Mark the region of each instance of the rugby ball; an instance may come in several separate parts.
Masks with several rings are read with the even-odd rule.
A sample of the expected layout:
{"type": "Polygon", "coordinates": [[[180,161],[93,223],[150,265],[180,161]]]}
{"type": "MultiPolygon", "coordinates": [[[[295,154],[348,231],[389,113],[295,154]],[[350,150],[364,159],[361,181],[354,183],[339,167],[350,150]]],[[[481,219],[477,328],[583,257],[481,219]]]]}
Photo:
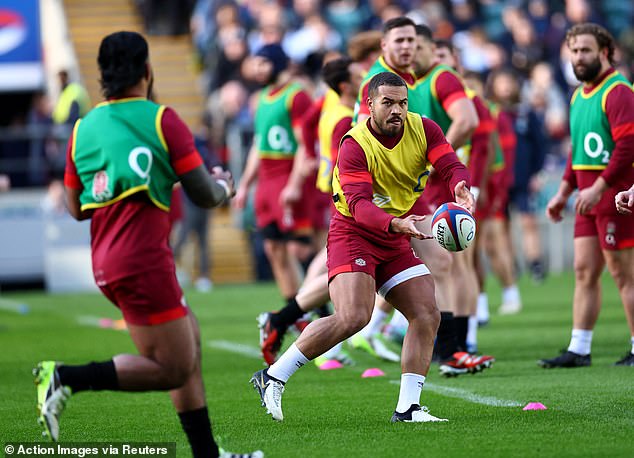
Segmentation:
{"type": "Polygon", "coordinates": [[[442,205],[434,212],[431,223],[432,227],[432,234],[436,241],[444,248],[449,251],[454,252],[462,251],[471,245],[475,238],[476,228],[476,223],[471,213],[463,207],[455,203],[450,202],[442,205]]]}

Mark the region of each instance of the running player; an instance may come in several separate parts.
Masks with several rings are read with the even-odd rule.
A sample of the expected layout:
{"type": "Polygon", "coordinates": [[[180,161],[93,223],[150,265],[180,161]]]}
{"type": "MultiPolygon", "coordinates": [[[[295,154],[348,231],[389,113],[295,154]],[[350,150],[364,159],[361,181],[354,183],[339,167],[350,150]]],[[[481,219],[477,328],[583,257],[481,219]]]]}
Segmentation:
{"type": "MultiPolygon", "coordinates": [[[[173,110],[149,101],[153,80],[147,42],[137,32],[118,32],[107,36],[101,42],[98,58],[102,88],[106,101],[98,105],[85,117],[77,121],[67,147],[67,161],[64,181],[69,212],[78,220],[91,219],[91,250],[94,278],[102,293],[120,309],[138,354],[120,354],[107,361],[72,366],[51,361],[40,362],[35,370],[38,399],[39,421],[48,437],[56,441],[59,437],[59,418],[70,396],[85,391],[115,390],[120,391],[168,391],[190,444],[194,457],[233,457],[237,455],[219,451],[212,434],[201,370],[200,334],[196,319],[188,307],[176,278],[174,260],[169,244],[170,223],[168,214],[173,184],[180,180],[186,193],[196,205],[209,208],[227,201],[235,193],[230,173],[216,169],[209,175],[195,146],[192,134],[173,110]]],[[[261,451],[246,456],[260,457],[261,451]]]]}

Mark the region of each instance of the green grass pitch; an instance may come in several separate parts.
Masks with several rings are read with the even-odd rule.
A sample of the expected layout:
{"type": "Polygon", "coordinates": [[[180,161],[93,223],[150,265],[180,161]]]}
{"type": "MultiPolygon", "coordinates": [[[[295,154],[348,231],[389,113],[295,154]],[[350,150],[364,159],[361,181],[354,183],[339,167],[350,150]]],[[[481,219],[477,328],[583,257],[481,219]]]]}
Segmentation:
{"type": "MultiPolygon", "coordinates": [[[[554,356],[569,340],[571,320],[572,274],[551,277],[540,287],[523,280],[520,284],[525,307],[519,316],[502,317],[495,314],[501,292],[494,282],[488,283],[493,321],[479,332],[480,349],[498,358],[493,368],[480,374],[450,379],[439,377],[437,365],[432,365],[422,399],[434,415],[450,419],[448,424],[391,424],[389,420],[397,401],[400,367],[352,350],[357,366],[333,371],[320,371],[311,363],[297,373],[288,383],[283,402],[285,421],[277,424],[266,414],[248,380],[253,372],[263,367],[257,356],[258,333],[255,318],[259,312],[279,308],[281,301],[273,284],[220,286],[208,295],[187,291],[188,301],[200,321],[203,346],[203,370],[215,435],[224,448],[234,451],[263,450],[267,457],[520,457],[569,456],[634,457],[634,368],[612,366],[629,348],[629,334],[616,288],[607,274],[603,279],[603,308],[595,334],[591,368],[546,370],[536,367],[536,359],[554,356]],[[360,373],[371,366],[381,368],[387,376],[362,380],[360,373]],[[542,402],[548,411],[522,411],[528,402],[542,402]]],[[[0,437],[4,441],[43,441],[35,417],[35,391],[30,370],[38,360],[53,359],[76,364],[109,359],[114,354],[135,351],[126,332],[90,326],[99,317],[119,318],[118,311],[98,294],[48,295],[38,292],[3,294],[0,298],[0,437]],[[18,304],[28,304],[29,313],[20,314],[18,304]]],[[[61,419],[61,440],[70,442],[159,441],[177,442],[178,457],[190,456],[188,445],[166,393],[142,393],[86,392],[72,397],[61,419]]]]}

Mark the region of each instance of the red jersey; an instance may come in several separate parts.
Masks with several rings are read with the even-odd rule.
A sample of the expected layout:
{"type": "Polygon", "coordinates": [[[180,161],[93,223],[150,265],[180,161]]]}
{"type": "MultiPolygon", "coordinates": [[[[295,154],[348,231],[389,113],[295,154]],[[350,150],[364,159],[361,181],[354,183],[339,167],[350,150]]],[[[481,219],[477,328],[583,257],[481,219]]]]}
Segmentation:
{"type": "MultiPolygon", "coordinates": [[[[91,221],[91,244],[93,271],[97,284],[101,286],[118,279],[152,270],[174,270],[173,256],[169,243],[169,236],[171,228],[169,213],[160,209],[149,200],[144,193],[136,193],[109,206],[95,209],[91,221]]],[[[170,156],[170,162],[177,175],[182,175],[203,164],[202,158],[195,147],[193,136],[185,124],[172,109],[166,107],[161,120],[161,126],[170,156]]],[[[64,180],[65,186],[76,189],[83,189],[71,155],[73,140],[72,135],[67,145],[66,164],[64,180]]]]}
{"type": "Polygon", "coordinates": [[[504,166],[505,182],[510,189],[514,182],[514,168],[517,143],[517,138],[514,127],[514,121],[512,115],[505,111],[499,111],[497,118],[497,124],[498,136],[504,159],[504,166]]]}
{"type": "Polygon", "coordinates": [[[469,158],[468,166],[473,186],[479,187],[483,186],[483,179],[488,166],[488,156],[490,136],[495,130],[495,122],[490,111],[480,97],[476,95],[472,99],[479,119],[479,123],[471,138],[471,150],[469,158]]]}
{"type": "Polygon", "coordinates": [[[336,164],[338,159],[339,147],[342,137],[352,128],[353,116],[343,118],[336,124],[332,134],[331,151],[331,156],[332,164],[336,164]]]}
{"type": "Polygon", "coordinates": [[[322,97],[313,103],[303,117],[301,122],[302,130],[302,135],[307,156],[310,158],[317,158],[318,155],[316,147],[318,140],[318,126],[324,102],[324,97],[322,97]]]}

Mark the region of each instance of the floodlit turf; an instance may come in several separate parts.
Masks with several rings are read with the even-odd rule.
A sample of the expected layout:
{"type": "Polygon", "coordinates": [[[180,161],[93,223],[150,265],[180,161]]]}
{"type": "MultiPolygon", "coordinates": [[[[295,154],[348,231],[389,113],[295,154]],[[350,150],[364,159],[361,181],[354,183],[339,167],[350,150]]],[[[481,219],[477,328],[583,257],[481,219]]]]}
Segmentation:
{"type": "MultiPolygon", "coordinates": [[[[477,375],[444,380],[433,364],[422,399],[434,415],[451,419],[447,424],[391,424],[389,420],[398,398],[399,365],[381,362],[357,351],[351,352],[358,366],[323,373],[310,363],[292,378],[283,397],[284,423],[276,423],[261,409],[257,395],[247,380],[263,364],[255,355],[258,336],[255,318],[259,312],[278,308],[281,304],[274,285],[218,286],[209,295],[188,292],[189,301],[201,323],[205,381],[215,434],[225,449],[245,452],[261,448],[268,457],[364,457],[575,456],[634,457],[634,369],[612,366],[629,348],[629,335],[617,291],[609,276],[604,276],[604,305],[595,334],[591,368],[546,370],[536,367],[536,359],[555,356],[569,341],[571,317],[572,275],[551,276],[542,287],[523,280],[521,287],[525,308],[519,316],[503,317],[493,314],[490,325],[480,330],[480,348],[498,359],[492,369],[477,375]],[[379,366],[387,376],[362,380],[362,370],[379,366]],[[528,402],[541,402],[549,408],[545,411],[521,411],[528,402]]],[[[108,360],[113,354],[135,351],[126,332],[85,325],[103,317],[118,318],[118,311],[97,294],[50,296],[39,292],[3,294],[0,298],[0,438],[4,441],[42,441],[35,417],[35,391],[30,370],[39,359],[55,359],[70,363],[108,360]],[[27,304],[31,311],[22,315],[17,304],[27,304]]],[[[61,420],[61,441],[176,441],[179,457],[191,456],[184,436],[166,393],[138,394],[104,392],[73,395],[61,420]]],[[[499,304],[499,287],[489,283],[492,313],[499,304]]]]}

